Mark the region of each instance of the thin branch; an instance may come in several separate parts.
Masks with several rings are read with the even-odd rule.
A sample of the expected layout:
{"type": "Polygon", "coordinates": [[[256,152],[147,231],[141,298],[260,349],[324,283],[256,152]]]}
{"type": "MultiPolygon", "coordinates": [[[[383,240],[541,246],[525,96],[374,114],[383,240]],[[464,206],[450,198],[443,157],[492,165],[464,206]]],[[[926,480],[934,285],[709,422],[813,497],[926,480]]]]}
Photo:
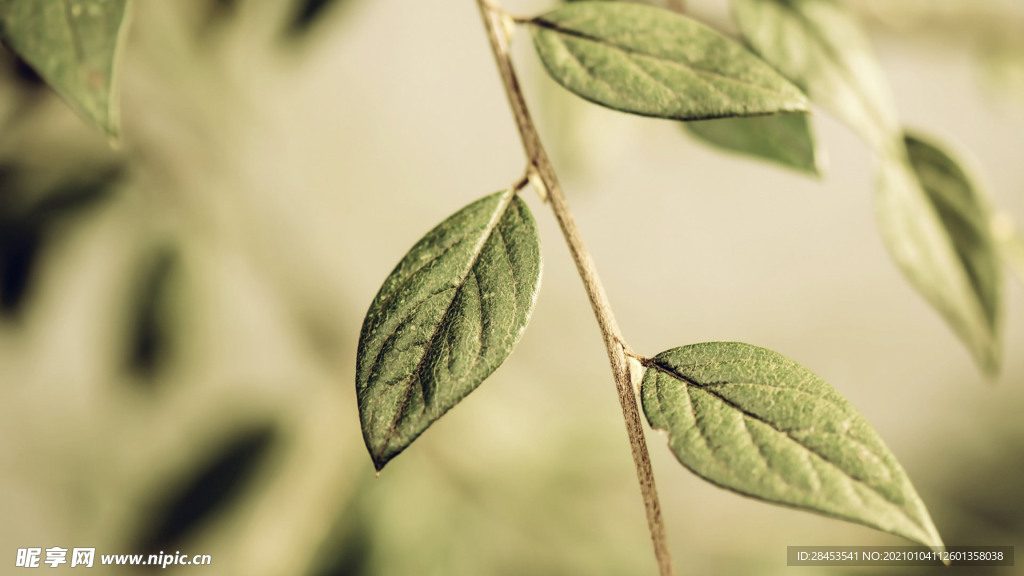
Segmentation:
{"type": "Polygon", "coordinates": [[[529,175],[530,173],[528,169],[515,183],[513,183],[511,187],[515,193],[519,192],[523,189],[530,184],[529,175]]]}
{"type": "Polygon", "coordinates": [[[623,339],[590,255],[575,223],[553,167],[543,146],[526,104],[508,51],[508,40],[504,33],[501,20],[503,14],[487,0],[477,0],[491,46],[520,135],[528,160],[546,189],[552,210],[559,224],[587,293],[604,341],[619,397],[646,512],[648,526],[661,576],[670,576],[674,574],[666,538],[664,524],[636,398],[631,381],[630,370],[623,339]]]}

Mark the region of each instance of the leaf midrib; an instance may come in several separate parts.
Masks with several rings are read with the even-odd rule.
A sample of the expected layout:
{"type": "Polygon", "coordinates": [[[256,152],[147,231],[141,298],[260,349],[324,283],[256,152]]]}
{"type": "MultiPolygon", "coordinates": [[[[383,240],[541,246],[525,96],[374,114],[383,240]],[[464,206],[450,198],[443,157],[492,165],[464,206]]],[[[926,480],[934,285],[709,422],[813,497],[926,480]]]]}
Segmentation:
{"type": "MultiPolygon", "coordinates": [[[[652,367],[670,376],[681,380],[686,387],[692,386],[709,394],[744,416],[761,423],[778,432],[831,466],[840,472],[844,477],[864,486],[887,502],[891,504],[907,519],[920,528],[919,522],[906,514],[901,504],[892,500],[864,481],[853,477],[825,456],[805,445],[791,435],[788,431],[780,429],[763,418],[744,409],[740,406],[713,390],[709,386],[731,384],[727,382],[702,384],[680,374],[670,367],[655,362],[652,367]]],[[[879,459],[884,461],[884,457],[879,459]]]]}
{"type": "MultiPolygon", "coordinates": [[[[417,364],[410,374],[411,379],[417,378],[429,355],[429,351],[441,328],[444,324],[443,319],[447,317],[450,312],[459,292],[465,284],[479,259],[483,249],[491,235],[517,195],[515,191],[508,190],[500,200],[488,224],[483,230],[480,239],[474,247],[468,262],[468,266],[461,272],[458,282],[454,285],[455,291],[431,336],[427,339],[427,343],[417,364]]],[[[395,431],[411,395],[413,387],[407,379],[402,382],[406,386],[406,390],[396,407],[395,415],[390,424],[374,461],[382,458],[395,431]]],[[[426,398],[424,394],[424,403],[426,398]]]]}
{"type": "MultiPolygon", "coordinates": [[[[702,478],[712,484],[726,490],[739,493],[748,497],[773,504],[800,510],[807,511],[807,507],[791,503],[782,502],[752,493],[745,492],[720,481],[710,478],[705,477],[701,475],[702,478]]],[[[830,517],[857,523],[870,525],[880,527],[876,524],[866,523],[864,519],[852,515],[829,511],[813,509],[814,512],[830,517]]],[[[659,404],[664,404],[662,390],[658,390],[654,393],[660,398],[658,400],[659,404]]],[[[915,522],[915,526],[921,529],[924,535],[930,537],[931,534],[928,528],[917,526],[915,522]]],[[[909,536],[904,536],[916,541],[924,543],[928,538],[923,539],[918,535],[912,538],[909,536]]],[[[689,465],[685,463],[682,464],[696,474],[700,474],[689,465]]],[[[891,532],[890,528],[880,528],[884,530],[891,532]]],[[[904,517],[910,519],[904,513],[904,517]]],[[[941,539],[938,545],[941,546],[941,539]]],[[[711,457],[716,457],[713,453],[711,457]]],[[[817,469],[814,473],[818,474],[817,469]]]]}
{"type": "Polygon", "coordinates": [[[81,39],[73,22],[72,10],[68,0],[62,0],[62,12],[63,18],[71,36],[72,40],[72,44],[80,70],[84,65],[84,49],[81,43],[81,39]]]}

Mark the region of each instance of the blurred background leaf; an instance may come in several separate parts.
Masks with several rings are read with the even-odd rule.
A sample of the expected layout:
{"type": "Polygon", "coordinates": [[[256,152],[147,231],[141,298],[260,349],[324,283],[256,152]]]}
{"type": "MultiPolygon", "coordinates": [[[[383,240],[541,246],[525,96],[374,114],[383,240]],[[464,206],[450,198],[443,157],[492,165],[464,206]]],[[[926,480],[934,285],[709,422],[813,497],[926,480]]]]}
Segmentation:
{"type": "Polygon", "coordinates": [[[294,3],[295,7],[286,29],[288,35],[294,37],[306,34],[327,15],[334,11],[338,10],[353,0],[300,0],[294,3]]]}
{"type": "Polygon", "coordinates": [[[755,52],[804,90],[812,101],[834,114],[863,136],[870,146],[881,152],[891,149],[899,130],[899,124],[884,73],[875,61],[874,49],[862,30],[858,19],[839,4],[830,0],[731,0],[732,14],[743,38],[755,52]]]}
{"type": "Polygon", "coordinates": [[[38,182],[33,183],[30,175],[22,174],[13,168],[0,168],[0,264],[0,310],[6,316],[16,316],[31,286],[34,272],[48,242],[60,229],[67,219],[98,203],[106,197],[118,175],[118,170],[114,169],[98,174],[73,174],[68,180],[40,187],[38,182]]]}
{"type": "Polygon", "coordinates": [[[979,355],[978,359],[983,365],[987,362],[991,364],[990,369],[996,370],[1002,359],[1002,326],[1004,309],[1004,278],[1002,260],[990,230],[993,213],[987,196],[965,162],[936,140],[917,134],[908,134],[904,139],[910,161],[919,182],[939,217],[970,283],[972,296],[978,303],[983,319],[991,349],[979,355]]]}
{"type": "Polygon", "coordinates": [[[266,428],[246,431],[202,464],[159,504],[154,510],[148,532],[142,535],[133,550],[139,553],[149,554],[173,548],[211,516],[226,507],[243,492],[271,444],[273,439],[273,429],[266,428]]]}
{"type": "Polygon", "coordinates": [[[998,327],[1002,276],[1000,263],[988,239],[987,220],[983,219],[978,230],[977,206],[968,203],[973,195],[960,193],[969,186],[949,184],[948,174],[935,175],[948,167],[924,166],[929,159],[919,156],[906,165],[897,158],[884,161],[876,190],[877,214],[881,235],[896,265],[910,283],[942,316],[971,352],[982,370],[990,376],[998,374],[1002,358],[1002,349],[998,327]]]}
{"type": "Polygon", "coordinates": [[[155,249],[139,266],[137,285],[130,324],[127,363],[129,369],[147,380],[151,380],[172,358],[174,344],[173,339],[173,312],[170,308],[174,277],[177,266],[177,254],[172,247],[162,246],[155,249]]]}

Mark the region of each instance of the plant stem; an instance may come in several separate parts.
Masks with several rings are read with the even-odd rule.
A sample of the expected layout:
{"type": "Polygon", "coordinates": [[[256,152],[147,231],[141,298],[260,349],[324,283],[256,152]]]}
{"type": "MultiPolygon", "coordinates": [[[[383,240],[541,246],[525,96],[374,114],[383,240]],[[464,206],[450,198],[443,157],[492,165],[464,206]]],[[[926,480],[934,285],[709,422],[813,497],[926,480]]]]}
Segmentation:
{"type": "Polygon", "coordinates": [[[530,166],[546,188],[552,209],[561,229],[587,293],[604,341],[619,397],[646,512],[648,526],[661,576],[674,575],[662,515],[627,358],[627,349],[593,262],[575,223],[553,167],[543,146],[524,99],[508,49],[508,40],[503,30],[502,14],[486,0],[477,0],[491,46],[530,166]]]}

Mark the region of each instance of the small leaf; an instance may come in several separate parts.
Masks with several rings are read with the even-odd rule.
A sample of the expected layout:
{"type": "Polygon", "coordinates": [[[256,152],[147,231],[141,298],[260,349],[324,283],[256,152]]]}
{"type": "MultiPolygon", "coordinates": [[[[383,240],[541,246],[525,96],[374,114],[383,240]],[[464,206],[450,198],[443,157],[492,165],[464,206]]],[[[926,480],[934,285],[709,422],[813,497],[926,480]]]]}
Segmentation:
{"type": "Polygon", "coordinates": [[[989,227],[991,219],[989,208],[974,184],[955,159],[938,147],[914,136],[907,136],[906,142],[909,166],[899,159],[886,159],[876,195],[878,217],[883,238],[894,260],[911,283],[940,313],[970,350],[978,364],[989,376],[997,373],[1001,363],[1002,267],[989,227]]]}
{"type": "Polygon", "coordinates": [[[670,447],[683,465],[707,481],[742,494],[870,526],[933,547],[942,547],[941,539],[907,475],[874,430],[846,400],[816,375],[780,354],[747,343],[700,343],[663,352],[649,362],[641,390],[643,408],[652,427],[667,431],[670,447]]]}
{"type": "Polygon", "coordinates": [[[778,114],[758,117],[719,119],[684,123],[686,130],[694,137],[717,148],[775,163],[800,172],[817,176],[821,174],[821,159],[824,154],[817,146],[809,114],[778,114]]]}
{"type": "Polygon", "coordinates": [[[142,378],[142,383],[153,384],[154,379],[174,356],[173,322],[171,300],[175,276],[178,272],[179,254],[173,246],[161,246],[150,255],[140,268],[130,316],[130,339],[128,344],[127,365],[130,370],[142,378]]]}
{"type": "Polygon", "coordinates": [[[549,74],[567,89],[586,99],[613,109],[648,116],[681,120],[691,120],[767,114],[783,111],[803,111],[807,109],[806,99],[799,90],[738,43],[691,19],[662,9],[630,3],[606,2],[578,2],[563,6],[530,22],[536,48],[549,74]]]}
{"type": "Polygon", "coordinates": [[[117,137],[119,132],[119,114],[116,88],[119,54],[123,39],[129,0],[0,0],[0,38],[35,69],[57,93],[77,111],[96,124],[110,136],[117,137]]]}
{"type": "Polygon", "coordinates": [[[135,547],[141,553],[154,553],[158,550],[172,549],[206,522],[232,504],[244,491],[266,460],[276,438],[276,430],[270,425],[247,430],[203,463],[176,489],[165,495],[150,514],[154,521],[141,533],[135,547]]]}
{"type": "Polygon", "coordinates": [[[839,117],[860,133],[877,150],[887,150],[897,147],[901,133],[894,105],[883,74],[874,57],[870,42],[855,17],[835,0],[731,0],[733,16],[744,38],[756,53],[804,90],[811,100],[839,117]]]}
{"type": "Polygon", "coordinates": [[[26,203],[19,202],[19,197],[31,194],[18,170],[0,166],[0,317],[14,318],[19,315],[31,291],[35,269],[49,241],[61,227],[65,219],[95,206],[109,197],[121,173],[120,167],[110,167],[93,173],[81,174],[46,191],[42,197],[26,203]]]}
{"type": "Polygon", "coordinates": [[[386,280],[369,309],[362,328],[357,357],[357,395],[365,443],[377,470],[411,444],[423,431],[482,383],[509,355],[519,339],[532,312],[539,285],[541,262],[536,225],[526,205],[511,189],[490,195],[470,204],[434,228],[411,249],[386,280]]]}

